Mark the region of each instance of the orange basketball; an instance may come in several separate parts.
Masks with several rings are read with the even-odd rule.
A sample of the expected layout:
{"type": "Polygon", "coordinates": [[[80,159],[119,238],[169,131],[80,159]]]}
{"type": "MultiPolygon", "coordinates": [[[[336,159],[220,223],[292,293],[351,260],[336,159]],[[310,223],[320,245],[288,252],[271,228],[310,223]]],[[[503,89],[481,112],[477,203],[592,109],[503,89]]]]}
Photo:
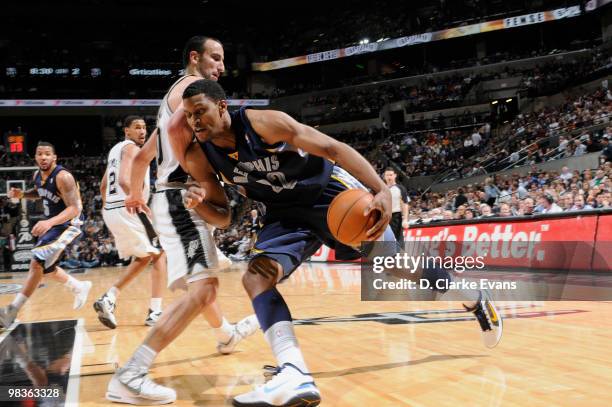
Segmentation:
{"type": "Polygon", "coordinates": [[[373,199],[373,195],[366,191],[359,189],[350,189],[341,193],[334,198],[328,209],[327,216],[327,220],[328,226],[333,236],[342,243],[351,246],[357,246],[363,241],[367,241],[366,232],[380,219],[380,213],[377,211],[371,212],[369,216],[364,216],[364,211],[373,199]]]}

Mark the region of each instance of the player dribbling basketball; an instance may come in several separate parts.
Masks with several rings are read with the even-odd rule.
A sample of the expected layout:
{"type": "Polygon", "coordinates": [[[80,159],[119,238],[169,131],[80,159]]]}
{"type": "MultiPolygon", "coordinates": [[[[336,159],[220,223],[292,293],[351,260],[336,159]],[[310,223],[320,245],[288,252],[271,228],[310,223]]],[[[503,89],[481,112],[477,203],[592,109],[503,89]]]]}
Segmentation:
{"type": "MultiPolygon", "coordinates": [[[[199,80],[189,85],[183,93],[184,111],[176,110],[169,125],[170,136],[181,139],[194,132],[201,146],[190,145],[185,160],[195,168],[191,173],[197,181],[204,180],[213,186],[218,173],[223,181],[243,187],[247,196],[266,205],[266,217],[254,248],[255,255],[251,260],[243,277],[243,284],[251,300],[265,337],[275,356],[279,366],[272,380],[250,392],[235,397],[233,403],[237,406],[313,406],[320,402],[320,395],[299,348],[288,306],[275,285],[286,278],[324,243],[333,248],[339,245],[330,232],[326,220],[328,206],[338,194],[351,188],[369,187],[376,195],[365,212],[380,211],[380,219],[367,233],[368,240],[396,241],[388,225],[391,215],[391,200],[388,188],[365,158],[349,146],[296,121],[282,112],[245,109],[229,113],[224,90],[215,81],[199,80]]],[[[475,297],[464,302],[466,309],[476,314],[487,346],[495,346],[501,336],[502,324],[489,298],[478,292],[475,297]]],[[[447,270],[425,270],[412,276],[429,280],[452,279],[447,270]]],[[[185,152],[177,151],[179,157],[185,152]]]]}

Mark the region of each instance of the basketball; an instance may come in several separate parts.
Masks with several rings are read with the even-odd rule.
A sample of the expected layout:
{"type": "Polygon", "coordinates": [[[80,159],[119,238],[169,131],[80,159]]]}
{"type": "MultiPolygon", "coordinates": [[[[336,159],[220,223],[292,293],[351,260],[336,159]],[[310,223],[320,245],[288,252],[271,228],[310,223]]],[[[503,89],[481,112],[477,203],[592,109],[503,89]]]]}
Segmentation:
{"type": "Polygon", "coordinates": [[[359,245],[363,241],[369,240],[366,236],[367,231],[378,221],[380,214],[378,211],[372,212],[367,216],[363,215],[365,210],[373,199],[373,195],[366,191],[359,189],[351,189],[341,193],[334,198],[328,210],[327,217],[328,227],[335,238],[342,243],[351,246],[359,245]]]}

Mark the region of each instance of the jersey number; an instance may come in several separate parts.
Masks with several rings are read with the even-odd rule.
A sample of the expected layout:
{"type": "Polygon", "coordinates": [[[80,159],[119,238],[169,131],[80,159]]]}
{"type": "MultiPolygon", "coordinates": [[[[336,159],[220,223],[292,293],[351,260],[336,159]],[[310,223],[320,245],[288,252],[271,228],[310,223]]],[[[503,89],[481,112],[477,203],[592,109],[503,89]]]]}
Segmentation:
{"type": "Polygon", "coordinates": [[[261,179],[256,182],[266,185],[270,186],[275,193],[278,193],[286,189],[294,189],[297,183],[297,180],[292,180],[290,181],[286,180],[285,174],[281,172],[271,172],[266,175],[267,180],[261,179]]]}
{"type": "Polygon", "coordinates": [[[114,171],[110,171],[109,174],[109,195],[113,195],[117,194],[116,175],[114,171]]]}
{"type": "Polygon", "coordinates": [[[47,199],[42,201],[43,205],[43,212],[46,218],[50,216],[50,212],[47,199]]]}

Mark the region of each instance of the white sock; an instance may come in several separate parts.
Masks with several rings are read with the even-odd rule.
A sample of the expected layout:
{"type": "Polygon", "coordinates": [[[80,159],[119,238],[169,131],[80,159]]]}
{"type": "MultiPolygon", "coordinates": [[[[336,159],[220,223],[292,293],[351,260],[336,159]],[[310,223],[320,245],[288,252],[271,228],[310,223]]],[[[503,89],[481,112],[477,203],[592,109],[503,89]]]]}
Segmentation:
{"type": "Polygon", "coordinates": [[[15,309],[20,310],[25,303],[28,299],[28,297],[21,293],[18,293],[14,299],[11,304],[15,309]]]}
{"type": "Polygon", "coordinates": [[[271,326],[264,334],[264,335],[272,350],[277,360],[279,367],[286,363],[290,363],[297,367],[304,373],[310,373],[305,363],[294,332],[292,321],[280,321],[271,326]]]}
{"type": "Polygon", "coordinates": [[[129,365],[137,367],[144,367],[148,370],[152,364],[157,354],[155,351],[146,345],[143,344],[139,346],[133,355],[130,359],[126,364],[126,366],[129,365]]]}
{"type": "Polygon", "coordinates": [[[81,290],[82,284],[80,281],[69,275],[68,276],[68,280],[64,285],[68,288],[76,292],[78,292],[81,290]]]}
{"type": "Polygon", "coordinates": [[[106,293],[109,298],[114,302],[116,302],[116,300],[121,290],[114,286],[112,286],[106,293]]]}
{"type": "Polygon", "coordinates": [[[213,328],[214,333],[217,341],[224,344],[229,342],[233,334],[234,326],[227,321],[224,316],[222,320],[221,326],[217,328],[213,328]]]}
{"type": "Polygon", "coordinates": [[[150,303],[150,309],[155,312],[161,312],[162,310],[162,298],[151,298],[150,303]]]}

